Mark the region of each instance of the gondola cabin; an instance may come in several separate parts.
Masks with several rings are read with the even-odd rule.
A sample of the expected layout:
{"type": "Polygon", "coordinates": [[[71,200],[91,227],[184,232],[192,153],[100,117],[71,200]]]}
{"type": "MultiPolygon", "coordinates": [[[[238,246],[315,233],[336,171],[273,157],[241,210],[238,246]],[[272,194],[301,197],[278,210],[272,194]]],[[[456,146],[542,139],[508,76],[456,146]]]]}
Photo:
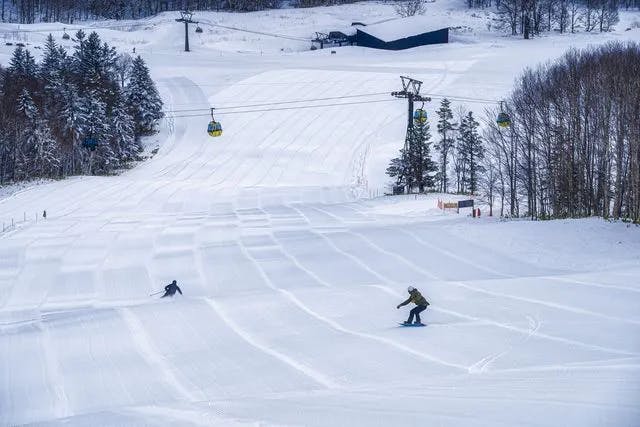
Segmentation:
{"type": "Polygon", "coordinates": [[[427,120],[427,112],[424,110],[420,108],[415,111],[413,116],[414,120],[421,123],[425,123],[427,120]]]}
{"type": "Polygon", "coordinates": [[[499,126],[505,128],[510,126],[511,125],[511,121],[510,117],[507,113],[501,112],[498,116],[496,121],[498,125],[499,126]]]}
{"type": "Polygon", "coordinates": [[[207,130],[208,134],[213,137],[218,137],[222,135],[222,128],[220,123],[214,120],[212,120],[208,125],[207,130]]]}

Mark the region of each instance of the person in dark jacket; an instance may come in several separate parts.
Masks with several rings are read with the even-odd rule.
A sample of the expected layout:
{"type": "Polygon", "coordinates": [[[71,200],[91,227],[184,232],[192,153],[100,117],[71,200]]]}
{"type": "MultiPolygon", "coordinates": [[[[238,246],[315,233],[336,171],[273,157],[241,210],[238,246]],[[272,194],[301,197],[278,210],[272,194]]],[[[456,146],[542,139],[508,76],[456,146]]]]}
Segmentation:
{"type": "Polygon", "coordinates": [[[408,290],[409,294],[409,298],[397,306],[397,309],[412,302],[417,305],[410,312],[409,319],[403,323],[407,325],[412,324],[415,315],[415,324],[421,324],[420,313],[426,309],[429,303],[421,294],[415,287],[409,286],[407,290],[408,290]]]}
{"type": "Polygon", "coordinates": [[[182,295],[181,289],[178,286],[176,280],[173,280],[169,285],[165,286],[165,294],[160,298],[163,298],[169,296],[173,296],[176,292],[176,291],[180,293],[182,295]]]}

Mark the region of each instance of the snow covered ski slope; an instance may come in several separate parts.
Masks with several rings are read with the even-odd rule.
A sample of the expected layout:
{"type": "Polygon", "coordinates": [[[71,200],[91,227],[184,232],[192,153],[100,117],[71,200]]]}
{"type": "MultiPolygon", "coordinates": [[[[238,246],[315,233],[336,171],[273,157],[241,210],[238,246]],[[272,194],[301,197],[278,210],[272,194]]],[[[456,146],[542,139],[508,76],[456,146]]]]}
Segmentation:
{"type": "MultiPolygon", "coordinates": [[[[500,98],[523,67],[560,55],[569,46],[603,42],[607,38],[639,38],[640,29],[593,38],[582,35],[533,39],[524,53],[521,41],[495,37],[392,53],[345,47],[336,53],[279,51],[281,40],[251,39],[208,31],[191,43],[194,51],[185,55],[165,14],[147,28],[129,32],[102,30],[101,36],[123,49],[136,46],[156,77],[167,110],[243,106],[244,114],[220,114],[224,136],[211,139],[205,131],[208,118],[176,113],[162,122],[157,156],[120,176],[75,178],[32,187],[0,200],[0,221],[47,210],[47,221],[29,221],[0,236],[0,425],[307,426],[639,426],[640,417],[640,230],[595,219],[545,222],[510,221],[442,214],[435,209],[437,196],[368,197],[385,189],[384,169],[404,140],[406,104],[387,95],[398,88],[400,74],[422,79],[426,93],[500,98]],[[422,315],[426,328],[399,328],[408,310],[394,308],[405,299],[408,284],[417,287],[432,305],[422,315]],[[148,297],[175,278],[185,295],[171,298],[148,297]],[[283,103],[264,109],[262,103],[283,103]]],[[[389,7],[367,4],[331,10],[382,17],[389,7]]],[[[295,25],[311,29],[316,10],[295,25]]],[[[277,17],[256,13],[260,21],[277,17]]],[[[1,60],[11,51],[2,45],[1,60]]],[[[469,105],[480,113],[484,105],[469,105]]],[[[437,102],[425,107],[432,113],[437,102]]]]}

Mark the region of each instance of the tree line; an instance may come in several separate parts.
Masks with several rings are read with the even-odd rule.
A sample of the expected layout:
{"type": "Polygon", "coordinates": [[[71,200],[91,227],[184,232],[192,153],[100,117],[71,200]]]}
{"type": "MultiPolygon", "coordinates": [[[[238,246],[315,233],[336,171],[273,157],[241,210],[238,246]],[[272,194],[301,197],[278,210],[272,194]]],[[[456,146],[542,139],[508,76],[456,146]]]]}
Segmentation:
{"type": "Polygon", "coordinates": [[[60,178],[76,174],[108,174],[137,159],[141,149],[140,137],[153,133],[157,122],[162,116],[162,102],[143,58],[133,58],[126,54],[117,55],[116,49],[102,42],[95,31],[88,36],[80,30],[75,36],[76,44],[71,54],[57,44],[51,34],[46,41],[41,62],[37,63],[29,51],[19,47],[14,52],[7,68],[0,67],[0,178],[0,184],[35,178],[60,178]]]}
{"type": "MultiPolygon", "coordinates": [[[[630,219],[636,222],[640,221],[640,80],[640,45],[636,43],[616,43],[583,50],[570,50],[558,61],[525,71],[505,104],[513,123],[508,129],[500,129],[493,120],[487,120],[484,137],[489,155],[486,163],[485,192],[491,198],[497,197],[510,216],[526,215],[532,218],[598,216],[630,219]]],[[[488,117],[495,116],[496,111],[492,111],[488,117]]]]}
{"type": "Polygon", "coordinates": [[[146,0],[133,0],[127,1],[113,0],[97,1],[69,0],[0,0],[0,21],[5,22],[34,23],[39,22],[57,22],[72,23],[76,20],[99,19],[137,19],[151,16],[162,12],[188,9],[194,11],[226,11],[247,12],[268,9],[281,8],[285,3],[294,7],[304,7],[325,6],[355,2],[355,0],[295,0],[286,2],[282,0],[146,0]]]}

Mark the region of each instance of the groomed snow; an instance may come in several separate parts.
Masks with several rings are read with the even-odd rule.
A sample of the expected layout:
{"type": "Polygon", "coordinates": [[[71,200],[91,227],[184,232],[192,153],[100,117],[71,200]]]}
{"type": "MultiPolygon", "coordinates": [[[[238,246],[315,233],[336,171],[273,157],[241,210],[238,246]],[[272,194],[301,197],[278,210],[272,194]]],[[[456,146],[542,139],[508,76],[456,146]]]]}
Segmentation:
{"type": "MultiPolygon", "coordinates": [[[[180,27],[169,13],[149,20],[144,28],[98,30],[103,38],[123,50],[135,48],[150,65],[168,110],[246,105],[307,100],[283,106],[326,106],[219,116],[225,134],[216,140],[206,135],[207,116],[164,119],[159,133],[146,142],[160,149],[152,159],[117,177],[78,177],[17,189],[0,201],[0,221],[18,220],[17,227],[0,236],[0,425],[4,425],[317,426],[637,426],[640,421],[640,229],[597,219],[533,222],[470,216],[436,210],[437,195],[386,197],[385,167],[403,143],[406,104],[385,94],[399,89],[399,74],[423,79],[425,92],[496,99],[506,95],[521,68],[559,56],[569,47],[615,40],[640,40],[640,29],[623,31],[639,14],[623,13],[619,31],[604,35],[550,35],[526,42],[486,32],[489,17],[473,18],[461,2],[430,3],[433,14],[454,18],[471,29],[452,43],[395,53],[352,48],[310,52],[306,43],[210,28],[192,39],[192,53],[181,52],[180,27]],[[432,304],[423,315],[427,328],[398,328],[409,310],[394,307],[406,297],[406,286],[417,286],[432,304]],[[168,301],[147,296],[175,278],[185,294],[168,301]],[[330,105],[359,100],[307,101],[313,99],[372,93],[363,104],[330,105]],[[47,209],[47,221],[34,217],[47,209]]],[[[363,3],[351,6],[241,14],[198,13],[201,20],[298,36],[355,21],[375,22],[394,17],[388,4],[363,3]]],[[[31,32],[26,43],[39,44],[47,33],[31,32]]],[[[6,65],[12,48],[0,45],[0,62],[6,65]]],[[[425,106],[431,115],[438,105],[435,101],[425,106]]],[[[480,114],[485,105],[468,105],[480,114]]]]}

